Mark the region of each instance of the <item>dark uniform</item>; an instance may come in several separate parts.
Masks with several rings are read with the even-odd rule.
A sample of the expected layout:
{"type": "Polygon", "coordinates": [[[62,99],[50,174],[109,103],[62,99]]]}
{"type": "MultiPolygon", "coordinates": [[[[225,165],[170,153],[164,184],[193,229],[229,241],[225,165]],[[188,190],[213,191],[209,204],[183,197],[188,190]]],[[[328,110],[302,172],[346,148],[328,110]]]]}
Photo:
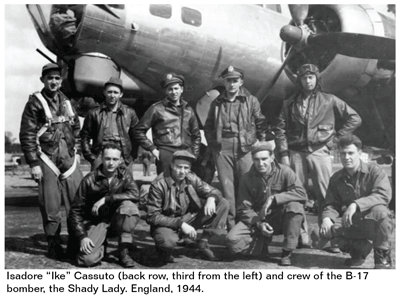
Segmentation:
{"type": "MultiPolygon", "coordinates": [[[[229,205],[218,190],[204,182],[193,173],[189,172],[180,184],[174,180],[170,167],[152,182],[149,192],[147,208],[148,211],[147,220],[151,227],[150,232],[155,242],[156,247],[160,256],[165,260],[171,255],[181,235],[181,228],[183,223],[186,223],[197,229],[203,228],[203,234],[199,244],[200,254],[209,260],[215,260],[214,256],[208,247],[208,238],[214,235],[220,235],[225,233],[225,224],[229,205]],[[215,197],[216,212],[211,216],[206,216],[204,208],[206,200],[211,197],[215,197]]],[[[174,159],[187,159],[194,160],[194,156],[186,151],[178,151],[174,153],[174,159]]]]}
{"type": "Polygon", "coordinates": [[[328,217],[335,223],[333,236],[337,237],[341,251],[349,252],[353,260],[363,262],[370,252],[373,246],[375,255],[375,264],[376,268],[390,268],[391,258],[391,249],[390,238],[393,232],[393,220],[388,205],[392,197],[392,192],[389,179],[385,171],[376,164],[366,164],[360,160],[360,166],[357,172],[351,177],[344,168],[333,175],[330,180],[326,198],[326,204],[322,214],[322,218],[328,217]],[[356,203],[358,209],[352,218],[353,225],[345,229],[337,219],[351,203],[356,203]]]}
{"type": "MultiPolygon", "coordinates": [[[[179,105],[175,105],[166,97],[165,99],[152,105],[146,112],[134,130],[134,135],[140,146],[151,152],[155,149],[159,150],[159,160],[156,161],[157,171],[158,175],[168,168],[171,161],[173,153],[178,150],[189,150],[196,157],[198,156],[201,137],[196,116],[194,111],[182,97],[179,99],[179,105]],[[151,127],[153,142],[147,138],[146,133],[151,127]]],[[[178,83],[184,86],[184,80],[183,76],[177,75],[172,73],[166,75],[160,84],[165,89],[171,84],[178,83]]]]}
{"type": "MultiPolygon", "coordinates": [[[[249,255],[260,255],[268,253],[268,246],[273,237],[266,237],[262,235],[257,225],[265,221],[269,223],[274,231],[274,235],[284,234],[283,250],[289,255],[296,248],[300,232],[301,224],[305,216],[303,204],[307,201],[307,196],[303,187],[300,181],[294,172],[288,167],[273,161],[271,164],[271,171],[267,175],[263,175],[258,172],[254,165],[251,167],[250,171],[243,176],[240,182],[238,200],[237,217],[239,221],[230,231],[226,238],[226,245],[232,253],[239,253],[249,255]],[[274,196],[275,206],[274,204],[264,220],[261,216],[260,211],[270,196],[274,196]]],[[[269,150],[271,157],[273,150],[272,145],[264,142],[260,142],[260,147],[253,150],[253,154],[259,151],[269,150]]],[[[288,263],[281,265],[288,265],[291,263],[286,259],[288,263]]]]}
{"type": "Polygon", "coordinates": [[[125,248],[127,254],[133,241],[133,236],[134,230],[139,220],[140,215],[137,205],[139,201],[139,191],[135,181],[123,165],[118,168],[114,177],[110,182],[103,173],[103,165],[101,165],[84,177],[76,193],[75,199],[72,205],[68,220],[70,229],[71,236],[74,240],[75,256],[78,265],[89,267],[99,263],[104,256],[105,252],[105,248],[104,244],[107,237],[119,237],[119,250],[121,254],[125,248]],[[78,252],[80,241],[86,237],[90,238],[95,246],[90,254],[86,254],[82,252],[78,252]],[[105,204],[99,209],[99,216],[93,216],[91,211],[94,204],[105,196],[105,204]]]}
{"type": "MultiPolygon", "coordinates": [[[[230,207],[227,224],[229,230],[235,225],[236,209],[237,189],[241,178],[250,168],[252,164],[250,151],[253,145],[260,141],[264,141],[266,137],[267,122],[264,116],[261,112],[259,101],[244,88],[240,87],[238,94],[233,101],[229,101],[225,91],[212,102],[204,128],[205,135],[209,148],[213,151],[219,179],[224,197],[230,202],[230,207]]],[[[234,78],[243,78],[243,72],[236,68],[230,66],[222,72],[221,77],[225,79],[234,78]]]]}
{"type": "MultiPolygon", "coordinates": [[[[121,147],[122,151],[122,156],[127,166],[129,166],[129,171],[133,172],[132,165],[136,152],[136,145],[133,140],[133,128],[138,124],[139,120],[133,109],[121,103],[118,98],[117,109],[114,111],[110,110],[105,102],[99,107],[94,108],[90,110],[85,119],[81,132],[82,151],[85,159],[89,161],[92,166],[91,170],[97,168],[101,163],[102,158],[101,154],[102,146],[108,143],[114,143],[121,147]]],[[[120,88],[122,94],[123,89],[121,79],[111,77],[109,81],[105,83],[105,87],[108,85],[114,85],[120,88]]]]}
{"type": "MultiPolygon", "coordinates": [[[[40,166],[44,178],[38,180],[39,204],[42,217],[44,230],[49,244],[49,257],[61,258],[63,254],[60,237],[62,215],[61,210],[61,204],[64,203],[67,214],[76,191],[83,176],[76,161],[75,153],[80,153],[80,141],[79,137],[80,125],[78,116],[72,107],[67,97],[57,89],[52,98],[47,90],[43,89],[40,93],[31,95],[22,115],[20,137],[21,146],[27,162],[31,168],[40,166]],[[43,100],[43,104],[39,98],[43,100]]],[[[44,66],[42,70],[42,79],[48,73],[54,70],[60,71],[60,66],[51,63],[44,66]]]]}

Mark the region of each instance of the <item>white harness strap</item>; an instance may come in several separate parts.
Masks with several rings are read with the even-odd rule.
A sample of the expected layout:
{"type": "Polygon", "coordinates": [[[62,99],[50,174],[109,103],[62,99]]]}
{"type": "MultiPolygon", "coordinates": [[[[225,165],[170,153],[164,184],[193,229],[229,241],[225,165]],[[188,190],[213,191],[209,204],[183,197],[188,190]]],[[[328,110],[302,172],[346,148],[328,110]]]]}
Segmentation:
{"type": "MultiPolygon", "coordinates": [[[[47,102],[43,96],[39,91],[33,94],[41,103],[45,113],[47,121],[39,130],[37,134],[38,154],[39,158],[54,172],[57,177],[61,180],[68,178],[74,171],[76,167],[76,157],[74,157],[74,161],[71,167],[65,172],[61,174],[59,170],[46,154],[44,154],[41,150],[39,139],[47,130],[52,123],[53,117],[47,102]]],[[[65,101],[67,113],[72,118],[75,116],[70,101],[65,101]]],[[[75,151],[75,156],[76,154],[76,149],[75,151]]],[[[64,117],[61,118],[64,120],[64,117]]]]}

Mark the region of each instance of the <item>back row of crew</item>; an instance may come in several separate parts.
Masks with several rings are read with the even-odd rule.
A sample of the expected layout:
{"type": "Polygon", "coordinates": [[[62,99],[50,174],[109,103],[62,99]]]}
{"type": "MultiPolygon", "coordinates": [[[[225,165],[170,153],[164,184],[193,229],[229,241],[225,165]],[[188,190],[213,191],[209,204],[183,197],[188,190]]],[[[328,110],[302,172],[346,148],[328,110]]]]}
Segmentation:
{"type": "MultiPolygon", "coordinates": [[[[182,76],[171,73],[166,75],[161,83],[166,93],[166,98],[150,107],[140,121],[133,110],[120,102],[123,92],[122,80],[112,77],[104,86],[105,103],[99,107],[92,109],[85,119],[79,141],[79,122],[76,114],[68,100],[59,90],[61,82],[60,69],[56,63],[43,66],[41,79],[45,89],[32,95],[26,107],[22,118],[20,138],[23,151],[31,168],[34,179],[39,182],[39,199],[45,232],[49,243],[49,255],[56,257],[61,250],[59,235],[61,224],[60,204],[63,198],[67,211],[82,177],[78,166],[81,142],[84,157],[91,162],[93,170],[102,162],[101,149],[105,144],[118,144],[122,149],[122,158],[132,173],[132,142],[137,142],[145,149],[151,151],[157,159],[157,173],[159,174],[169,167],[174,151],[182,149],[190,150],[194,156],[198,157],[201,138],[195,114],[192,108],[183,100],[184,80],[182,76]],[[152,127],[153,143],[146,136],[146,131],[152,127]]],[[[361,124],[361,119],[355,111],[337,97],[320,91],[319,86],[319,72],[316,66],[308,64],[299,68],[297,81],[302,91],[285,101],[276,130],[276,145],[283,164],[290,164],[306,188],[309,171],[318,199],[318,206],[322,206],[332,169],[329,151],[337,137],[350,133],[361,124]],[[341,118],[344,124],[338,132],[335,131],[335,116],[341,118]]],[[[225,86],[225,91],[212,103],[204,129],[208,145],[214,155],[223,194],[229,203],[229,212],[227,222],[228,232],[235,226],[237,191],[240,179],[252,166],[251,150],[261,142],[266,140],[267,121],[261,112],[259,101],[243,87],[244,75],[242,70],[230,66],[221,73],[225,86]]],[[[319,213],[321,217],[322,207],[319,213]]]]}

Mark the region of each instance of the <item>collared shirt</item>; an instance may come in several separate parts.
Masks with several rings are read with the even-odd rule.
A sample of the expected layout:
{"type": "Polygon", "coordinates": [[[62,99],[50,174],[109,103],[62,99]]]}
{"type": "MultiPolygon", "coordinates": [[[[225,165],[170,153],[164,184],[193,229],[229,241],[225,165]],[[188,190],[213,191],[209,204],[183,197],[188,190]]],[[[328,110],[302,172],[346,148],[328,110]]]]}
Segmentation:
{"type": "Polygon", "coordinates": [[[226,132],[230,132],[237,133],[239,132],[238,125],[238,119],[240,106],[240,102],[241,101],[236,98],[232,101],[228,100],[225,98],[222,103],[220,116],[222,121],[222,130],[226,132]]]}
{"type": "Polygon", "coordinates": [[[117,107],[115,111],[110,110],[107,106],[105,110],[107,111],[106,116],[106,122],[104,126],[104,131],[103,138],[104,142],[110,141],[119,142],[121,139],[118,129],[117,120],[118,113],[120,110],[120,102],[117,102],[117,107]]]}
{"type": "Polygon", "coordinates": [[[303,98],[303,94],[299,94],[296,100],[296,104],[298,109],[299,109],[300,115],[304,118],[302,119],[307,119],[308,117],[308,109],[310,100],[316,95],[313,93],[311,94],[305,98],[303,98]]]}

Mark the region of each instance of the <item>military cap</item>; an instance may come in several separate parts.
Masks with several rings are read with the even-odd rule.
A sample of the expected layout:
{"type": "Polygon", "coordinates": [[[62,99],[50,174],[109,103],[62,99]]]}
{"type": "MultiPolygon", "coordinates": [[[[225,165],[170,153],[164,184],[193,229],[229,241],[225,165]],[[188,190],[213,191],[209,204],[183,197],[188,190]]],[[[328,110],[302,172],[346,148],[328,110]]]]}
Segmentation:
{"type": "Polygon", "coordinates": [[[110,78],[104,85],[105,88],[108,85],[114,85],[119,87],[121,91],[123,91],[123,87],[122,80],[120,78],[114,77],[110,77],[110,78]]]}
{"type": "Polygon", "coordinates": [[[262,141],[258,143],[258,145],[253,148],[252,147],[251,154],[253,155],[258,152],[263,151],[269,151],[272,155],[274,148],[274,146],[272,142],[262,141]]]}
{"type": "Polygon", "coordinates": [[[226,68],[220,75],[223,79],[230,78],[244,78],[244,73],[241,69],[231,66],[230,66],[226,68]]]}
{"type": "Polygon", "coordinates": [[[309,73],[315,74],[319,72],[319,70],[317,66],[313,64],[305,64],[301,66],[300,66],[297,71],[297,75],[299,76],[303,76],[304,74],[309,73]]]}
{"type": "Polygon", "coordinates": [[[61,67],[58,64],[54,63],[49,63],[45,65],[44,65],[42,69],[42,76],[46,75],[44,74],[51,70],[57,70],[61,71],[61,67]]]}
{"type": "Polygon", "coordinates": [[[187,160],[191,162],[197,161],[194,155],[188,151],[186,150],[179,150],[175,152],[174,152],[172,160],[179,159],[187,160]]]}
{"type": "Polygon", "coordinates": [[[162,88],[166,88],[169,85],[173,83],[178,83],[182,85],[184,85],[185,80],[183,76],[182,75],[178,75],[174,73],[169,73],[165,75],[162,80],[161,83],[162,88]]]}

